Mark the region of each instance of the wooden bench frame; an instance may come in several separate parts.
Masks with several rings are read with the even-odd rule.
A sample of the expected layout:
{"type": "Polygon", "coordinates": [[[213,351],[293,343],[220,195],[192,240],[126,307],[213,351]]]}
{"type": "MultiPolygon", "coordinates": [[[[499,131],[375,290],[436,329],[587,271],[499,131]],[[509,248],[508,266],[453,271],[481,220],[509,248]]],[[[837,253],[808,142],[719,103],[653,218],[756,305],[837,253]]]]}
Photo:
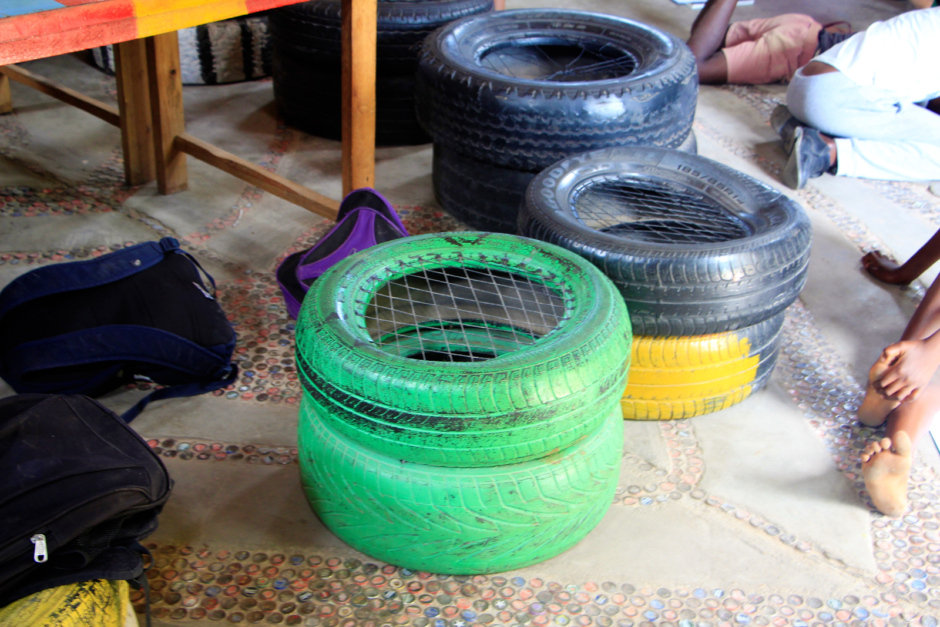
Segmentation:
{"type": "MultiPolygon", "coordinates": [[[[326,218],[335,220],[340,203],[186,133],[183,110],[183,94],[177,31],[173,30],[143,38],[114,42],[118,99],[117,109],[14,65],[0,66],[0,115],[13,111],[9,81],[13,80],[79,108],[121,129],[126,183],[130,185],[140,185],[156,179],[160,193],[171,194],[188,188],[186,154],[326,218]]],[[[374,186],[376,26],[377,0],[343,0],[343,98],[342,159],[344,195],[355,189],[374,186]]],[[[22,41],[17,41],[20,60],[42,58],[50,54],[24,55],[22,41]]],[[[297,0],[288,0],[279,4],[292,4],[297,0]]],[[[5,43],[0,39],[0,54],[5,43]]],[[[0,58],[12,58],[10,53],[0,58]]]]}

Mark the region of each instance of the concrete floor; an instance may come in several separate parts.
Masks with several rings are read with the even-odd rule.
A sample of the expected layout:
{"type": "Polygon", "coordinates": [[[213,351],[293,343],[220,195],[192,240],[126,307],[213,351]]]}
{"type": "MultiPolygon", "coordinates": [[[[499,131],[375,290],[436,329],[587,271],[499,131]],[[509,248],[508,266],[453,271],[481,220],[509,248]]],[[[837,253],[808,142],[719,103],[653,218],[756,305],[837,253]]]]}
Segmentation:
{"type": "MultiPolygon", "coordinates": [[[[809,213],[816,231],[807,287],[788,312],[778,365],[767,389],[720,413],[672,423],[625,422],[626,444],[617,499],[602,523],[580,544],[546,563],[499,576],[440,577],[379,564],[349,548],[320,525],[301,495],[296,462],[297,381],[293,371],[293,331],[272,276],[279,258],[312,244],[330,225],[313,215],[190,159],[190,191],[164,198],[153,186],[122,187],[118,129],[30,90],[13,85],[16,113],[0,117],[0,286],[40,264],[87,256],[166,235],[178,237],[220,284],[221,302],[236,323],[243,374],[236,389],[215,395],[154,403],[133,424],[162,454],[177,484],[154,537],[154,614],[157,625],[217,621],[318,626],[595,625],[937,625],[940,614],[940,491],[937,456],[929,437],[922,439],[910,485],[911,509],[901,520],[886,519],[872,509],[859,476],[858,451],[876,434],[853,421],[867,369],[884,346],[896,340],[924,290],[888,288],[868,278],[859,267],[860,254],[876,247],[906,259],[940,226],[940,201],[926,185],[840,179],[825,175],[793,195],[809,213]]],[[[341,192],[339,143],[306,136],[277,122],[270,81],[185,89],[188,131],[334,198],[341,192]]],[[[767,119],[786,87],[701,88],[695,127],[700,153],[778,187],[784,155],[767,119]]],[[[412,234],[461,228],[432,199],[430,145],[378,150],[375,186],[394,202],[412,234]]],[[[802,10],[824,19],[849,19],[858,28],[909,8],[898,0],[816,3],[760,0],[735,14],[739,18],[802,10]]],[[[686,37],[695,11],[664,0],[585,0],[580,8],[633,17],[686,37]]],[[[73,56],[25,64],[30,69],[104,100],[114,101],[114,81],[73,56]]],[[[144,392],[124,389],[103,400],[119,412],[144,392]]],[[[509,0],[509,8],[571,4],[509,0]]]]}

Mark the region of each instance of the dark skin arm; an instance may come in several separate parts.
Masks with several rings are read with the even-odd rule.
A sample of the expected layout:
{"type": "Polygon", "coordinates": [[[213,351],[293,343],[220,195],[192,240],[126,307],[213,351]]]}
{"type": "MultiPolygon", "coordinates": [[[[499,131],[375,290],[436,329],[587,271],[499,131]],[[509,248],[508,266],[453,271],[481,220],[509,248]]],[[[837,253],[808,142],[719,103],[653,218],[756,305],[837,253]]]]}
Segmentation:
{"type": "Polygon", "coordinates": [[[877,279],[883,282],[896,285],[908,285],[940,259],[940,230],[907,261],[903,265],[898,265],[886,258],[882,253],[875,251],[866,254],[862,259],[863,268],[877,279]]]}
{"type": "Polygon", "coordinates": [[[705,84],[723,84],[727,82],[727,62],[722,50],[732,14],[736,6],[737,0],[708,0],[693,24],[690,37],[687,43],[692,51],[697,63],[700,83],[705,84]]]}

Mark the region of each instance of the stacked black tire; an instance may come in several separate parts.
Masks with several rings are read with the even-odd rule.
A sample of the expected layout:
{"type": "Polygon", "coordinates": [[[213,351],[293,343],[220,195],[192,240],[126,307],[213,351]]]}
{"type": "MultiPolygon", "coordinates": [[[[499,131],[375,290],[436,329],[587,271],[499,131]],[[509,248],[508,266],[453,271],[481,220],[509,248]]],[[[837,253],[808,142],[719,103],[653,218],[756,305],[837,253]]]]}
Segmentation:
{"type": "Polygon", "coordinates": [[[425,40],[419,61],[416,94],[419,120],[434,140],[434,187],[439,203],[454,216],[477,229],[515,233],[517,212],[527,184],[539,171],[566,156],[603,147],[648,145],[695,150],[691,129],[698,89],[696,66],[690,49],[676,37],[628,19],[579,11],[538,9],[506,11],[466,18],[438,30],[425,40]]]}
{"type": "Polygon", "coordinates": [[[699,156],[662,148],[619,148],[586,153],[558,162],[537,176],[529,186],[519,217],[520,234],[559,245],[590,260],[615,283],[625,298],[635,334],[630,377],[623,403],[625,417],[644,419],[683,418],[724,409],[765,386],[775,363],[785,309],[797,298],[806,280],[812,235],[810,222],[799,205],[780,192],[744,174],[699,156]]]}
{"type": "MultiPolygon", "coordinates": [[[[341,0],[317,0],[275,9],[268,14],[272,40],[274,92],[278,108],[288,124],[313,135],[330,139],[341,139],[341,0]]],[[[376,144],[381,145],[410,145],[427,143],[431,140],[416,121],[414,93],[418,52],[425,37],[434,30],[456,19],[492,10],[493,0],[379,0],[378,6],[376,105],[376,144]]]]}

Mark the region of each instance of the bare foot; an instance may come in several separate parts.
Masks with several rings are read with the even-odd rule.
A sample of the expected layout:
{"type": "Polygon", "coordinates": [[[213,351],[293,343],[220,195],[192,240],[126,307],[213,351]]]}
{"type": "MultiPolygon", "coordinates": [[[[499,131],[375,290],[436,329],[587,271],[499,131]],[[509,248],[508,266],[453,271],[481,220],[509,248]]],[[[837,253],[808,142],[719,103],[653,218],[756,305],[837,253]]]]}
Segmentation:
{"type": "Polygon", "coordinates": [[[869,379],[864,400],[857,413],[858,420],[867,426],[876,427],[884,423],[889,413],[899,406],[901,402],[884,399],[874,388],[874,384],[889,366],[887,358],[882,354],[871,368],[869,374],[869,379]]]}
{"type": "Polygon", "coordinates": [[[897,431],[893,442],[887,437],[877,442],[872,442],[866,447],[861,456],[863,477],[868,491],[876,508],[885,515],[895,517],[903,515],[907,507],[907,483],[912,461],[911,443],[908,434],[903,431],[897,431]]]}
{"type": "Polygon", "coordinates": [[[872,251],[863,256],[862,260],[862,264],[865,270],[875,278],[882,282],[894,285],[909,285],[916,277],[907,276],[909,273],[905,271],[904,267],[891,260],[879,251],[872,251]]]}

